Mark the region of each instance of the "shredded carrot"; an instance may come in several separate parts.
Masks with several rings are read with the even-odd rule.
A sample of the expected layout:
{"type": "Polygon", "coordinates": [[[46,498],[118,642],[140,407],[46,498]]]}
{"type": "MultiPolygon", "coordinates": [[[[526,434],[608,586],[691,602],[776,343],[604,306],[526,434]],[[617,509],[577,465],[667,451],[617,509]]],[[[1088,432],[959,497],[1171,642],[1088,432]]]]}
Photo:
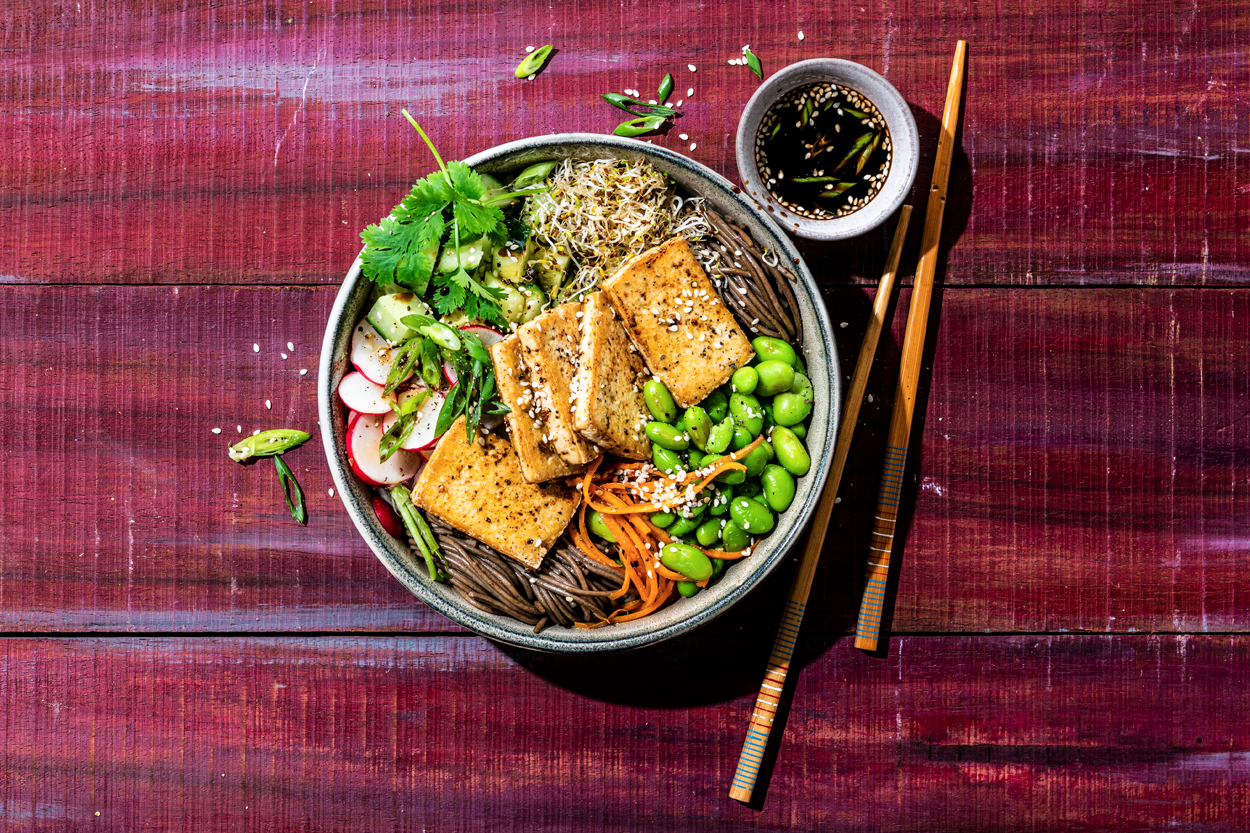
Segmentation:
{"type": "MultiPolygon", "coordinates": [[[[650,521],[649,514],[670,510],[669,497],[660,498],[665,505],[655,501],[656,495],[679,495],[673,503],[686,504],[726,471],[746,471],[740,461],[763,441],[762,435],[745,447],[724,457],[712,468],[695,470],[678,477],[659,475],[648,463],[606,462],[604,454],[595,459],[584,474],[567,480],[581,491],[583,500],[579,508],[577,526],[571,533],[574,544],[590,557],[621,571],[623,584],[608,597],[617,601],[633,593],[635,598],[594,622],[576,624],[580,628],[593,628],[642,618],[662,608],[677,596],[677,584],[689,578],[658,564],[660,549],[676,539],[650,521]],[[617,542],[620,564],[614,563],[595,546],[587,529],[585,517],[587,509],[599,512],[605,525],[617,542]],[[643,472],[637,475],[618,479],[621,472],[643,472]]],[[[745,553],[703,549],[707,556],[721,560],[741,559],[745,553]]],[[[702,587],[708,585],[708,580],[695,583],[702,587]]]]}
{"type": "Polygon", "coordinates": [[[745,556],[745,551],[729,552],[711,549],[702,549],[701,551],[710,558],[721,560],[734,560],[739,559],[745,556]]]}
{"type": "Polygon", "coordinates": [[[675,581],[688,581],[689,578],[681,574],[671,570],[665,567],[661,564],[657,571],[662,577],[675,581]]]}

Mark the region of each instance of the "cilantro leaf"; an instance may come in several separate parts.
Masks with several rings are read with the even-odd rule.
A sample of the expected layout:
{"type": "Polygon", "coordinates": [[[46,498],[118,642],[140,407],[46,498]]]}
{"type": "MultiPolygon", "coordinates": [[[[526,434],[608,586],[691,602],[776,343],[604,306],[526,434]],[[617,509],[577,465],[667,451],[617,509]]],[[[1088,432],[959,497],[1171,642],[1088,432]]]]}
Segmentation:
{"type": "Polygon", "coordinates": [[[451,186],[460,197],[469,200],[480,200],[486,195],[486,185],[479,174],[463,162],[453,161],[447,165],[447,177],[451,186]]]}
{"type": "Polygon", "coordinates": [[[463,235],[474,237],[488,234],[495,245],[503,245],[507,239],[507,228],[502,210],[496,205],[484,205],[478,202],[458,199],[453,204],[454,217],[463,235]]]}

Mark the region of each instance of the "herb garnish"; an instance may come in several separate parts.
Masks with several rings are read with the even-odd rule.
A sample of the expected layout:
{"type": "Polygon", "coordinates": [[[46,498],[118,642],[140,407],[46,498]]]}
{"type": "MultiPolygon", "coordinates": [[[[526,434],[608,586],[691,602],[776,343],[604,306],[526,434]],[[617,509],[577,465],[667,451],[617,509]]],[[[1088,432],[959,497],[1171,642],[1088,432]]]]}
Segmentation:
{"type": "Polygon", "coordinates": [[[365,247],[361,255],[363,275],[378,283],[392,283],[423,295],[432,278],[434,288],[431,305],[443,316],[461,310],[469,319],[480,319],[499,326],[507,326],[498,303],[502,295],[484,285],[465,269],[460,259],[461,241],[485,236],[497,247],[507,241],[507,228],[502,210],[495,204],[537,191],[514,191],[488,196],[486,185],[477,173],[461,161],[445,163],[425,132],[405,108],[403,115],[410,121],[430,149],[441,169],[418,181],[387,218],[368,226],[361,234],[365,247]],[[456,268],[450,272],[434,273],[434,257],[445,236],[456,253],[456,268]]]}
{"type": "Polygon", "coordinates": [[[671,73],[665,75],[657,91],[657,105],[614,92],[601,95],[603,99],[614,106],[636,117],[620,124],[614,129],[613,134],[629,137],[635,137],[662,129],[670,118],[681,116],[680,110],[667,106],[666,102],[673,90],[674,84],[671,73]]]}

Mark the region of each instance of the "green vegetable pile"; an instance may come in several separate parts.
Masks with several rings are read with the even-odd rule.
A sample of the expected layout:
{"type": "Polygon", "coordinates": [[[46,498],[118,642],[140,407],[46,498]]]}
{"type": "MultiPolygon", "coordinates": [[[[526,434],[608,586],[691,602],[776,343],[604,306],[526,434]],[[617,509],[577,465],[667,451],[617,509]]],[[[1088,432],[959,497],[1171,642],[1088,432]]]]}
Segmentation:
{"type": "MultiPolygon", "coordinates": [[[[750,365],[737,369],[729,383],[712,392],[704,401],[681,412],[664,383],[654,378],[644,384],[643,395],[653,420],[646,425],[654,465],[670,476],[701,469],[713,470],[729,453],[747,448],[764,436],[739,462],[747,468],[722,471],[694,504],[672,512],[651,513],[649,521],[680,542],[665,545],[659,556],[664,566],[691,579],[678,584],[678,592],[687,597],[700,591],[697,582],[721,574],[725,561],[706,557],[697,547],[740,553],[776,527],[775,515],[788,509],[796,495],[796,479],[808,473],[812,462],[803,441],[814,401],[814,389],[794,348],[783,340],[761,336],[751,341],[757,357],[750,365]]],[[[597,511],[587,515],[587,529],[605,540],[614,541],[597,511]]]]}

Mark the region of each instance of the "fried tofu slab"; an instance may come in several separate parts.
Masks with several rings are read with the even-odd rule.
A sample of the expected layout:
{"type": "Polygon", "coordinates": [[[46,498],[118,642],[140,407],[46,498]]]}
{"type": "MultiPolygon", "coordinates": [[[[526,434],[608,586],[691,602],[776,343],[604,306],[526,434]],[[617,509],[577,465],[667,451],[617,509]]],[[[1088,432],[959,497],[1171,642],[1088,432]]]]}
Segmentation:
{"type": "Polygon", "coordinates": [[[678,236],[625,262],[602,288],[652,373],[665,384],[679,405],[687,408],[703,400],[712,390],[729,380],[736,369],[747,364],[755,354],[749,340],[721,299],[683,237],[678,236]]]}
{"type": "Polygon", "coordinates": [[[466,439],[465,420],[461,416],[442,438],[419,475],[412,493],[413,503],[451,526],[535,570],[570,522],[580,501],[580,494],[575,488],[559,483],[533,484],[524,479],[518,457],[510,440],[495,434],[484,434],[481,445],[466,439]]]}
{"type": "Polygon", "coordinates": [[[558,455],[552,446],[543,440],[544,426],[536,417],[538,411],[529,379],[529,372],[522,359],[522,348],[516,335],[507,337],[490,348],[493,361],[498,389],[502,400],[511,411],[504,418],[524,479],[531,483],[541,483],[580,472],[583,467],[570,464],[558,455]]]}
{"type": "Polygon", "coordinates": [[[597,292],[589,295],[584,303],[576,373],[571,387],[573,424],[576,431],[603,449],[628,459],[647,460],[651,459],[651,444],[644,432],[646,423],[651,419],[642,394],[642,386],[648,377],[647,368],[603,293],[597,292]]]}
{"type": "Polygon", "coordinates": [[[573,426],[570,386],[576,373],[580,337],[579,323],[582,313],[582,303],[566,303],[544,313],[518,328],[517,335],[523,348],[523,361],[529,372],[529,378],[536,401],[536,411],[541,417],[544,443],[550,446],[566,462],[574,466],[584,466],[600,454],[599,449],[579,434],[573,426]]]}

